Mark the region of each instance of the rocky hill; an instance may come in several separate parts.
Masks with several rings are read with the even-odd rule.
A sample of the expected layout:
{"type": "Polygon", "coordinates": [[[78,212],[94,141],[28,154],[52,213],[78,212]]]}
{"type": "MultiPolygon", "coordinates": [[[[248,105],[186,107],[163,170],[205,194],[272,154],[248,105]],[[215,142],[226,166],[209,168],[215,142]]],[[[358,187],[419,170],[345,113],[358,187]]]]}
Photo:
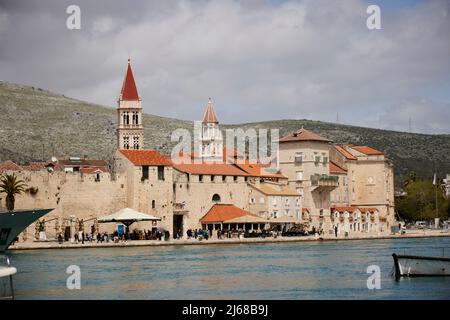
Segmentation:
{"type": "MultiPolygon", "coordinates": [[[[0,162],[9,159],[22,164],[32,161],[48,159],[52,156],[85,156],[109,160],[116,144],[115,128],[117,119],[115,107],[106,107],[77,100],[34,87],[19,85],[0,81],[0,162]]],[[[272,121],[225,126],[222,129],[236,127],[247,128],[279,128],[281,136],[303,126],[338,143],[345,143],[370,146],[384,151],[394,161],[396,176],[401,177],[414,170],[420,177],[432,177],[435,165],[441,176],[450,171],[450,135],[433,135],[398,132],[307,120],[278,120],[272,121]]],[[[169,154],[171,147],[170,136],[174,129],[181,128],[192,130],[192,122],[145,114],[144,119],[146,148],[153,148],[169,154]]]]}

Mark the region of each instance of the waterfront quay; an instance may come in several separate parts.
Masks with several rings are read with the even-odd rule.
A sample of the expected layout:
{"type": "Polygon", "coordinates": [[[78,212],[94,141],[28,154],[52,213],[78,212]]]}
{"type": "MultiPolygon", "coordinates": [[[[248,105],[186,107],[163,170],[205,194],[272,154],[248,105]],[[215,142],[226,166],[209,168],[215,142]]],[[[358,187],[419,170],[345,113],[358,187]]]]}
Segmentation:
{"type": "Polygon", "coordinates": [[[341,236],[337,237],[329,235],[320,237],[316,235],[287,237],[245,238],[220,239],[214,238],[199,240],[194,238],[190,239],[172,239],[167,241],[149,240],[107,241],[109,242],[85,241],[84,243],[78,242],[71,242],[69,241],[61,243],[51,240],[47,241],[19,242],[10,246],[9,250],[57,249],[95,248],[124,247],[157,246],[211,245],[228,244],[254,244],[294,242],[300,242],[304,241],[308,242],[317,241],[340,241],[363,240],[386,239],[428,238],[435,237],[450,237],[450,230],[444,229],[442,230],[408,230],[403,234],[377,235],[372,234],[343,237],[341,236]]]}

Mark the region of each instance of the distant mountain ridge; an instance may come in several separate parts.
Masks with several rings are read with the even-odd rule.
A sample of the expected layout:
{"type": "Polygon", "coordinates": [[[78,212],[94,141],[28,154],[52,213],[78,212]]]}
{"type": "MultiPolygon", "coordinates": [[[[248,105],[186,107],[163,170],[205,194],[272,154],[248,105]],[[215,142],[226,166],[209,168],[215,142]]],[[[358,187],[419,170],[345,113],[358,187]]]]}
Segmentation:
{"type": "MultiPolygon", "coordinates": [[[[109,160],[116,146],[116,127],[117,117],[115,108],[102,106],[70,98],[38,88],[0,81],[0,161],[11,160],[20,164],[49,158],[53,156],[87,156],[94,158],[109,160]]],[[[239,127],[244,129],[253,128],[280,129],[281,136],[298,129],[303,126],[307,129],[332,140],[336,143],[345,143],[357,145],[367,145],[385,152],[394,161],[396,177],[401,177],[414,170],[419,177],[432,177],[436,167],[440,176],[450,172],[450,135],[435,135],[400,132],[307,120],[276,120],[235,125],[221,125],[222,129],[239,127]]],[[[169,154],[174,143],[170,142],[171,133],[178,128],[193,130],[193,122],[145,114],[143,119],[145,130],[145,146],[169,154]]]]}

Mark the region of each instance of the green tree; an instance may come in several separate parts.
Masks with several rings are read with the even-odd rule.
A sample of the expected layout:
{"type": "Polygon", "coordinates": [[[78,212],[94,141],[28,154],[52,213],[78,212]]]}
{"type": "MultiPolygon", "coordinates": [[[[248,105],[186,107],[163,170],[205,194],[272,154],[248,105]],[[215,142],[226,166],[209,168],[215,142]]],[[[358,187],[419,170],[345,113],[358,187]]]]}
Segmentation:
{"type": "Polygon", "coordinates": [[[403,197],[397,200],[396,205],[400,217],[409,220],[430,220],[436,217],[436,188],[439,188],[437,191],[438,201],[438,206],[439,218],[444,219],[448,218],[449,210],[449,200],[445,198],[443,193],[440,188],[433,185],[431,180],[410,179],[405,188],[406,196],[403,197]]]}
{"type": "Polygon", "coordinates": [[[13,211],[15,204],[15,195],[19,194],[25,191],[25,184],[23,180],[19,180],[15,174],[10,175],[6,174],[1,177],[0,182],[0,193],[6,193],[6,207],[8,211],[13,211]]]}

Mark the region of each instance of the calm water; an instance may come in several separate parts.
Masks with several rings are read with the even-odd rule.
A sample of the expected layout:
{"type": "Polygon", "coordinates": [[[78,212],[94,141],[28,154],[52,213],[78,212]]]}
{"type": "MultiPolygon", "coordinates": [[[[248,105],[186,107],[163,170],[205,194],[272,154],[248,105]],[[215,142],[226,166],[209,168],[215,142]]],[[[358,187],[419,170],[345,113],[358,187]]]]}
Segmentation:
{"type": "Polygon", "coordinates": [[[406,239],[364,241],[261,244],[204,246],[147,247],[90,249],[46,250],[15,252],[8,253],[18,270],[15,281],[17,299],[341,299],[450,299],[450,278],[426,278],[404,279],[396,283],[391,276],[393,265],[392,252],[415,254],[442,255],[442,248],[446,248],[446,255],[450,255],[450,238],[406,239]],[[81,290],[67,290],[66,285],[66,268],[74,263],[81,268],[81,290]],[[366,268],[373,264],[380,265],[382,277],[380,290],[368,290],[366,286],[367,277],[366,268]]]}

